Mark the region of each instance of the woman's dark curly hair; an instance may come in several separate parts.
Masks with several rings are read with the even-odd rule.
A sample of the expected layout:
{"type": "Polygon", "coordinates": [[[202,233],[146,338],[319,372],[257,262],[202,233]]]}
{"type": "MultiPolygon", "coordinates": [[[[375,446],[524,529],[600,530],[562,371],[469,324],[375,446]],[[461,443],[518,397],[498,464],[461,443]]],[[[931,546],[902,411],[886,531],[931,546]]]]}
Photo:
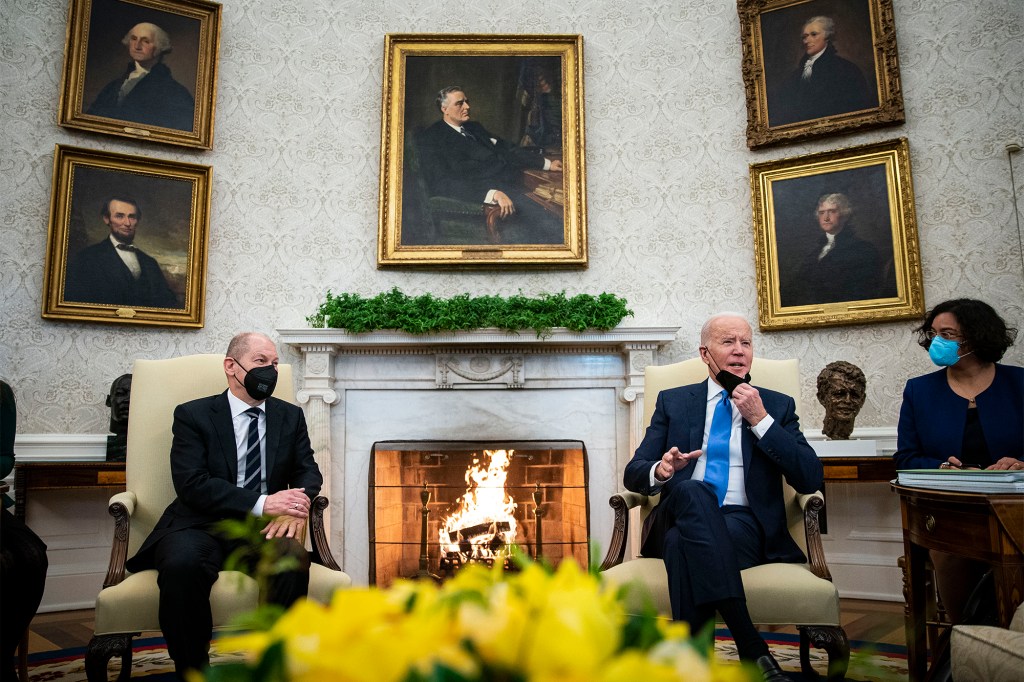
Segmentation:
{"type": "Polygon", "coordinates": [[[959,323],[964,346],[983,362],[998,362],[1003,356],[1008,347],[1013,344],[1017,334],[1017,329],[1007,325],[991,306],[980,300],[962,298],[949,300],[936,305],[927,314],[923,323],[913,330],[918,333],[918,343],[927,350],[932,342],[925,334],[931,330],[935,318],[942,313],[951,313],[959,323]]]}

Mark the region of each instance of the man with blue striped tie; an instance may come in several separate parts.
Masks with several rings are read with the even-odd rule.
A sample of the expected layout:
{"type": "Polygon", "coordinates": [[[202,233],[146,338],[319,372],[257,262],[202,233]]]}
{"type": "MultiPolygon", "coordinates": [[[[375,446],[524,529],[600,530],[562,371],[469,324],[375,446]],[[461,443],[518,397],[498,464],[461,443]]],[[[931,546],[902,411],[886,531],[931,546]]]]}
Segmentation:
{"type": "Polygon", "coordinates": [[[308,592],[309,555],[301,543],[312,498],[319,493],[323,479],[315,461],[302,409],[271,396],[277,381],[278,356],[275,345],[266,335],[248,332],[232,338],[223,364],[229,388],[221,394],[184,403],[175,409],[172,428],[171,471],[176,496],[138,552],[125,566],[133,572],[156,567],[160,589],[159,620],[176,672],[183,678],[186,671],[207,666],[213,624],[209,596],[214,581],[235,544],[217,535],[216,523],[224,519],[238,519],[253,515],[267,518],[262,534],[277,545],[281,556],[295,556],[300,568],[271,577],[267,601],[287,606],[308,592]]]}
{"type": "Polygon", "coordinates": [[[721,614],[736,643],[740,658],[755,663],[767,682],[788,680],[752,623],[747,608],[739,571],[768,562],[803,562],[807,561],[787,530],[782,487],[783,476],[799,493],[812,493],[823,484],[823,467],[800,431],[793,398],[749,383],[749,371],[753,358],[752,329],[743,317],[733,313],[721,313],[710,318],[701,329],[699,355],[708,366],[709,377],[702,383],[661,391],[647,433],[625,470],[624,483],[628,490],[648,495],[661,493],[661,500],[645,522],[641,552],[644,556],[664,558],[674,619],[687,621],[695,634],[711,621],[716,611],[721,614]]]}

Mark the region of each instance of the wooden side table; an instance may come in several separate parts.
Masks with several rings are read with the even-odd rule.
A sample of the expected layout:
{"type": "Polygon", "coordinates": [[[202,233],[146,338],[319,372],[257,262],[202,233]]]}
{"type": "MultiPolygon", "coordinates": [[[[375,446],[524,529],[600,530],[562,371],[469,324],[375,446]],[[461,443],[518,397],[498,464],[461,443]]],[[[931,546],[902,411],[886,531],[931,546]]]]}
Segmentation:
{"type": "Polygon", "coordinates": [[[858,457],[819,457],[824,469],[824,481],[879,482],[887,482],[896,478],[896,468],[894,459],[889,456],[862,456],[858,457]]]}
{"type": "Polygon", "coordinates": [[[125,462],[117,462],[95,461],[96,462],[16,462],[14,469],[15,505],[15,516],[24,521],[27,497],[29,490],[55,490],[101,488],[125,489],[125,462]]]}
{"type": "Polygon", "coordinates": [[[993,567],[999,625],[1004,628],[1008,626],[1016,608],[1024,599],[1024,495],[951,492],[903,486],[893,483],[891,488],[900,496],[905,552],[904,594],[906,601],[905,614],[909,677],[912,682],[923,680],[927,669],[926,628],[925,562],[931,549],[987,562],[993,567]]]}

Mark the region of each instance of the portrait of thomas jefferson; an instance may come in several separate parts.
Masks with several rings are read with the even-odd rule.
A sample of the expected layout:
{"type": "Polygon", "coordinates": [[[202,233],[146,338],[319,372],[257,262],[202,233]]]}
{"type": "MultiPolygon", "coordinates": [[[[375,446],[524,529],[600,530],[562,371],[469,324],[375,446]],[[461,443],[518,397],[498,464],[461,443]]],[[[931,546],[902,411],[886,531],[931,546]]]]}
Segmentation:
{"type": "Polygon", "coordinates": [[[777,244],[781,307],[833,304],[894,297],[898,294],[894,271],[895,256],[884,166],[873,166],[780,181],[773,185],[775,217],[774,225],[777,244]]]}

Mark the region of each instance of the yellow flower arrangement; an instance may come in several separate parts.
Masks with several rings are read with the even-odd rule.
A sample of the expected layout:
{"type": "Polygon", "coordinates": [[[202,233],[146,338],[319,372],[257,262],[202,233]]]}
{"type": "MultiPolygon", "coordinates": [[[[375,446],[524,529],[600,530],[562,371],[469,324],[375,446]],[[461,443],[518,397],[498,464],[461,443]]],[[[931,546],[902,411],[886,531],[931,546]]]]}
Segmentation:
{"type": "Polygon", "coordinates": [[[630,615],[624,608],[620,590],[603,584],[598,576],[582,571],[575,562],[565,561],[554,571],[530,562],[517,574],[470,565],[439,587],[430,581],[399,581],[389,589],[357,588],[337,592],[328,607],[304,600],[296,603],[266,631],[223,638],[216,644],[220,651],[244,652],[249,662],[212,667],[206,675],[209,682],[492,682],[667,682],[671,681],[748,682],[748,671],[734,664],[724,664],[698,651],[691,643],[687,626],[646,615],[630,615]]]}

